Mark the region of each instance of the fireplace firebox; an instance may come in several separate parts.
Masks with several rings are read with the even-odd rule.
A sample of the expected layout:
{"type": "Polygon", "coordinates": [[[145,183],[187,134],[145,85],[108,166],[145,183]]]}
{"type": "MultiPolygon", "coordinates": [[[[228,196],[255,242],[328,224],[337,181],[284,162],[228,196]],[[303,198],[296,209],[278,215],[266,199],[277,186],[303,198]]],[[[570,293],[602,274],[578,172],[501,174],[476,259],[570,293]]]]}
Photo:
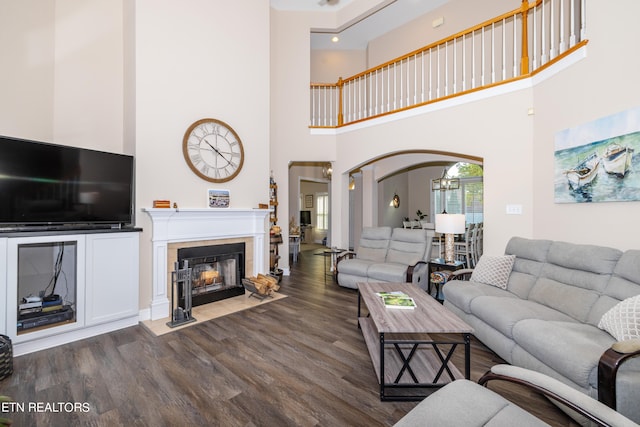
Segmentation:
{"type": "MultiPolygon", "coordinates": [[[[244,288],[242,283],[245,273],[245,242],[181,248],[177,250],[178,265],[182,265],[186,259],[191,270],[192,307],[244,294],[244,288]]],[[[178,303],[184,308],[185,297],[180,289],[178,293],[178,303]]]]}

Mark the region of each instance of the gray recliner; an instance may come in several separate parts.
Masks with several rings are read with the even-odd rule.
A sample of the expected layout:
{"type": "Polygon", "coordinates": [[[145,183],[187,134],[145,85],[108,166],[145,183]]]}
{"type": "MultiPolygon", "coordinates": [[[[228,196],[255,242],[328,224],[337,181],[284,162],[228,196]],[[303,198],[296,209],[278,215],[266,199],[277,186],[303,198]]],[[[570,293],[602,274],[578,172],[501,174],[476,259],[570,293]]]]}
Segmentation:
{"type": "Polygon", "coordinates": [[[527,387],[566,407],[582,425],[592,425],[626,427],[635,427],[639,425],[614,410],[579,391],[555,379],[540,373],[511,365],[502,364],[495,366],[479,380],[480,385],[464,379],[454,381],[427,397],[396,423],[395,427],[447,426],[476,427],[484,426],[501,427],[512,427],[547,426],[549,425],[498,394],[481,386],[492,380],[504,380],[527,387]]]}
{"type": "Polygon", "coordinates": [[[356,252],[347,252],[338,257],[337,268],[337,281],[340,286],[356,289],[357,283],[366,282],[381,282],[414,283],[426,289],[426,283],[427,263],[431,247],[432,234],[425,229],[413,229],[384,227],[364,227],[356,252]]]}

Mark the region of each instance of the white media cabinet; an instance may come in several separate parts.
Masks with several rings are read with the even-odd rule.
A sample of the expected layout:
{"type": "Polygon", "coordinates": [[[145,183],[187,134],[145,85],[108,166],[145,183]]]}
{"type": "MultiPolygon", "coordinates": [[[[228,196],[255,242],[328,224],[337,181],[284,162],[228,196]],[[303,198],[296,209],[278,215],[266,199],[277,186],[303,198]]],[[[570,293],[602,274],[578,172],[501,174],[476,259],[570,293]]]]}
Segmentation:
{"type": "Polygon", "coordinates": [[[13,343],[14,355],[21,355],[138,324],[139,318],[139,236],[141,229],[125,229],[107,230],[96,230],[0,233],[0,294],[5,302],[0,302],[0,333],[8,335],[13,343]],[[18,306],[23,295],[19,295],[19,286],[24,294],[24,287],[29,290],[28,282],[45,283],[38,289],[44,289],[55,266],[55,259],[60,246],[68,248],[62,259],[56,294],[65,292],[66,299],[74,304],[74,320],[18,331],[18,306]]]}

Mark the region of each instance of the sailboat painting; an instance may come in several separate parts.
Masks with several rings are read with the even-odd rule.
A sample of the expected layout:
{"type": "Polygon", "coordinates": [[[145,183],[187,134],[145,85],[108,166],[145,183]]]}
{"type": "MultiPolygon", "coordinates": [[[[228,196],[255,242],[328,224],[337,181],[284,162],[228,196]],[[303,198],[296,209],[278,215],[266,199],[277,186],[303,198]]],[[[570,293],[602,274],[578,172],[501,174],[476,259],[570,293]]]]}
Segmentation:
{"type": "Polygon", "coordinates": [[[622,112],[558,132],[555,137],[554,203],[574,203],[624,201],[635,201],[640,200],[640,140],[640,106],[622,112]]]}

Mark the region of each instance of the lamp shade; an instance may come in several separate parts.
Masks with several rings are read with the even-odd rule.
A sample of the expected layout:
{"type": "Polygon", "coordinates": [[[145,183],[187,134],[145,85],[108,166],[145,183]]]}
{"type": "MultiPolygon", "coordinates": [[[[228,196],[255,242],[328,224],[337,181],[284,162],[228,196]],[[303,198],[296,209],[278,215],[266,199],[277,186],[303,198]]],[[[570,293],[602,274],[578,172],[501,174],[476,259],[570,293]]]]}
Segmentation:
{"type": "Polygon", "coordinates": [[[461,234],[465,232],[465,215],[461,214],[436,214],[435,219],[435,231],[439,233],[448,234],[461,234]]]}

